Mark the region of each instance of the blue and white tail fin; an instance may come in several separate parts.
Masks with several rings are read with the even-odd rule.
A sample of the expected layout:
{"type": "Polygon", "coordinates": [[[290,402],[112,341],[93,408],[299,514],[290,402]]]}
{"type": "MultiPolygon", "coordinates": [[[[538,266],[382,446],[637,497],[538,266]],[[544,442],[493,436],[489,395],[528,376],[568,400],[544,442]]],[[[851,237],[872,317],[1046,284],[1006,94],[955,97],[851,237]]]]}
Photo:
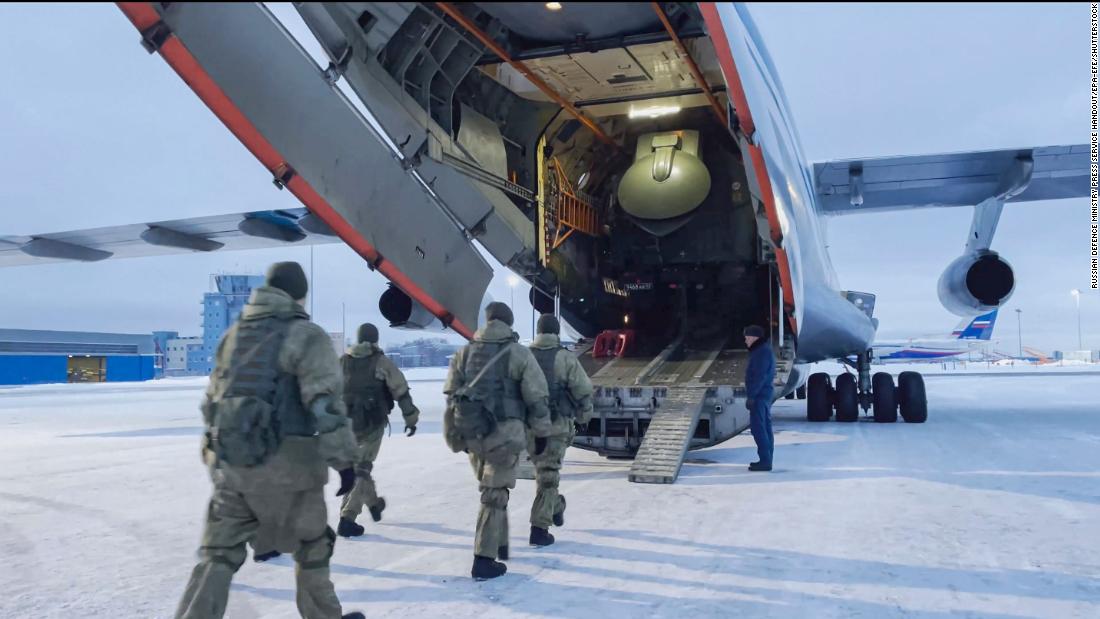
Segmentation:
{"type": "Polygon", "coordinates": [[[990,340],[993,332],[994,325],[996,321],[998,311],[996,309],[988,313],[976,317],[969,321],[963,321],[952,333],[953,339],[966,340],[990,340]]]}

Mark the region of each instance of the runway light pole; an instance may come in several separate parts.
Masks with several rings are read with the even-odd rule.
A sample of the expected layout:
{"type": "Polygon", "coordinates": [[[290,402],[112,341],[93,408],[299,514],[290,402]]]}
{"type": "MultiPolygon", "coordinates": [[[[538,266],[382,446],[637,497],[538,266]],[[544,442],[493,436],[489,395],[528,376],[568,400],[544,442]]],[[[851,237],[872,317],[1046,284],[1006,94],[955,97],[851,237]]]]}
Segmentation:
{"type": "Polygon", "coordinates": [[[1084,350],[1082,338],[1080,303],[1080,297],[1081,293],[1079,289],[1074,289],[1069,292],[1074,298],[1076,302],[1077,318],[1078,350],[1084,350]]]}
{"type": "Polygon", "coordinates": [[[1018,335],[1019,343],[1018,358],[1022,358],[1022,322],[1021,318],[1022,310],[1018,308],[1014,310],[1017,314],[1018,320],[1018,335]]]}
{"type": "Polygon", "coordinates": [[[514,293],[515,287],[518,285],[519,281],[517,277],[513,275],[508,275],[508,284],[510,288],[511,296],[511,309],[515,310],[514,293]]]}

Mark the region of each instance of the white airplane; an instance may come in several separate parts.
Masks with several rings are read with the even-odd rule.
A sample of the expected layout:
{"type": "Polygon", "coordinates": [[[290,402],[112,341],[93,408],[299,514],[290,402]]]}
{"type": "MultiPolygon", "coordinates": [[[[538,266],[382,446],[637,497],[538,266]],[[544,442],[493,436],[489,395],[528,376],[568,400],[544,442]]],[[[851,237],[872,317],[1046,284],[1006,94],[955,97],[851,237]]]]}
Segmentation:
{"type": "Polygon", "coordinates": [[[872,363],[896,363],[937,362],[957,357],[976,349],[980,342],[988,342],[992,335],[998,312],[995,310],[968,320],[964,319],[950,335],[910,338],[906,340],[875,340],[872,349],[872,363]]]}

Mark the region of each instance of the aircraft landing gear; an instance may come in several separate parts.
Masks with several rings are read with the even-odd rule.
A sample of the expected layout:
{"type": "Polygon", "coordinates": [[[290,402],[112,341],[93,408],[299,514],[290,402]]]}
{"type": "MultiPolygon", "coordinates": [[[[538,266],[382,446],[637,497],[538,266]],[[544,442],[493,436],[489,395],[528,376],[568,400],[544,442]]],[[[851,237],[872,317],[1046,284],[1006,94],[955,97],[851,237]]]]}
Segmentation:
{"type": "Polygon", "coordinates": [[[922,376],[916,372],[902,372],[898,377],[898,384],[897,395],[901,415],[906,423],[924,423],[927,419],[927,403],[925,389],[922,376]]]}
{"type": "Polygon", "coordinates": [[[927,419],[927,400],[922,376],[916,372],[909,371],[899,374],[896,388],[893,376],[885,372],[877,372],[872,376],[870,370],[871,350],[857,356],[855,361],[843,360],[857,372],[837,376],[834,387],[827,373],[815,373],[810,376],[806,384],[807,419],[812,422],[828,421],[835,409],[837,422],[854,422],[859,420],[859,408],[863,409],[864,414],[871,412],[874,421],[878,423],[893,423],[897,421],[899,410],[904,421],[908,423],[924,423],[927,419]]]}
{"type": "Polygon", "coordinates": [[[896,396],[896,391],[892,375],[885,372],[874,373],[872,381],[872,404],[874,421],[880,423],[891,423],[896,422],[898,414],[896,396]]]}
{"type": "Polygon", "coordinates": [[[812,422],[828,422],[832,415],[832,398],[833,391],[828,373],[815,373],[809,377],[806,385],[807,401],[807,419],[812,422]]]}
{"type": "Polygon", "coordinates": [[[785,397],[785,399],[792,400],[796,399],[803,400],[807,398],[807,390],[806,386],[802,386],[795,388],[797,389],[789,393],[785,397]]]}
{"type": "Polygon", "coordinates": [[[858,382],[859,404],[865,415],[872,406],[872,382],[870,370],[872,350],[867,350],[857,356],[856,369],[858,373],[858,382]]]}
{"type": "Polygon", "coordinates": [[[834,392],[834,405],[836,413],[836,422],[853,422],[858,421],[859,396],[855,379],[852,374],[846,373],[837,377],[834,392]]]}

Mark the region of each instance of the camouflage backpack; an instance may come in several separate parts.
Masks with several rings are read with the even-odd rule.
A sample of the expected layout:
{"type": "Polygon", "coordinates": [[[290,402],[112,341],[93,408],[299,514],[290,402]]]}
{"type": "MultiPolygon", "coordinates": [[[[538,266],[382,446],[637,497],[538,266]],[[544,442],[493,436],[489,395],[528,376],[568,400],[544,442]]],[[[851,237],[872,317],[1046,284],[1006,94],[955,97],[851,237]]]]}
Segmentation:
{"type": "Polygon", "coordinates": [[[225,387],[221,396],[216,399],[206,398],[202,407],[206,429],[205,445],[213,451],[219,461],[232,466],[249,467],[260,465],[279,448],[283,436],[276,404],[282,381],[277,365],[280,349],[291,321],[277,318],[239,322],[231,340],[225,344],[229,347],[229,362],[223,367],[216,368],[212,380],[224,381],[225,387]]]}
{"type": "Polygon", "coordinates": [[[341,359],[344,378],[344,400],[355,432],[363,432],[385,425],[394,406],[394,401],[384,381],[376,378],[376,370],[382,356],[380,351],[368,357],[356,357],[345,354],[341,359]]]}
{"type": "Polygon", "coordinates": [[[454,428],[463,440],[480,439],[492,433],[496,426],[497,420],[496,410],[500,405],[503,377],[496,363],[508,353],[508,343],[498,344],[495,351],[489,349],[493,345],[477,343],[471,346],[470,353],[466,359],[466,368],[476,370],[480,364],[480,369],[473,379],[454,392],[452,399],[454,418],[454,428]],[[485,359],[491,352],[492,356],[486,363],[485,359]],[[487,376],[488,382],[482,382],[487,376]]]}
{"type": "Polygon", "coordinates": [[[576,414],[576,405],[569,390],[557,378],[554,370],[557,355],[561,351],[568,351],[562,346],[547,349],[531,348],[532,353],[547,382],[549,395],[548,404],[554,421],[561,417],[574,418],[576,414]]]}

